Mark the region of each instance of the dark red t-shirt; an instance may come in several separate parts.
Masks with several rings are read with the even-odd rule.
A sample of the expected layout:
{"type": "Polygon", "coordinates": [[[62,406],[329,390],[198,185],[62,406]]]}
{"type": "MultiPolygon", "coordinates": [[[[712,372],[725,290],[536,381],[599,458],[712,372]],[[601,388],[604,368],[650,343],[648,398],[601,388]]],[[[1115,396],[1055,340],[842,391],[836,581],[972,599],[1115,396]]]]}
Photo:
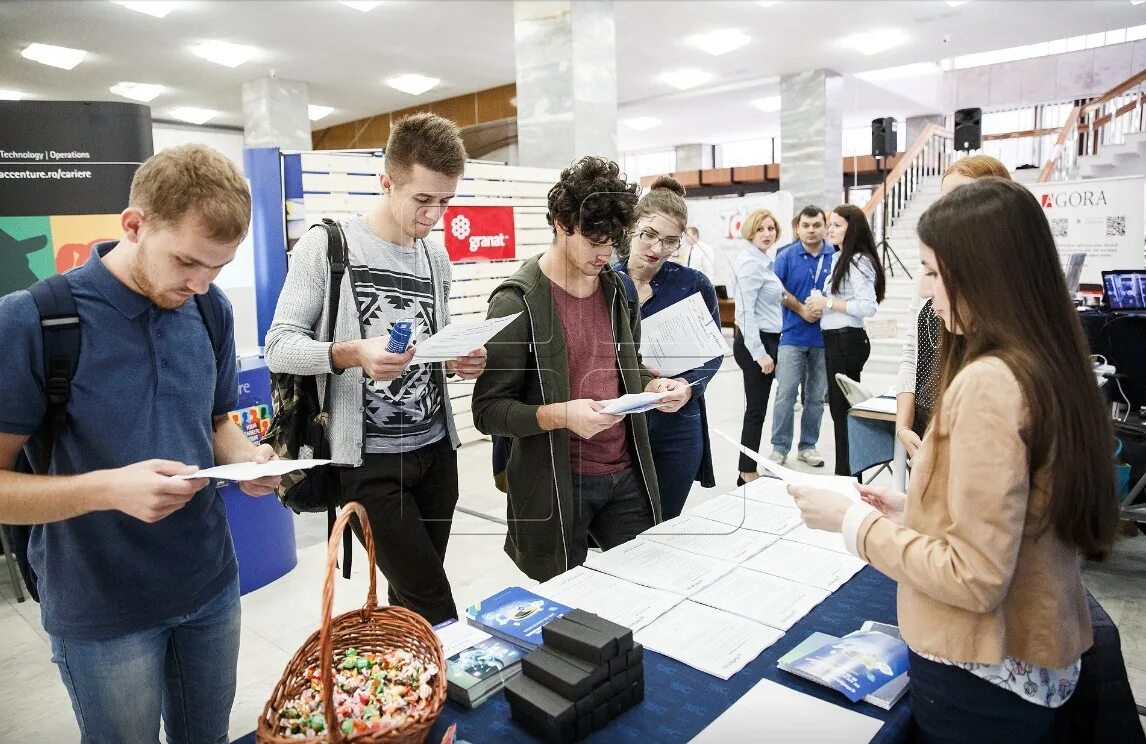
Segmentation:
{"type": "MultiPolygon", "coordinates": [[[[550,280],[552,295],[566,338],[571,400],[586,399],[601,401],[617,398],[623,393],[613,341],[610,314],[601,284],[588,298],[575,297],[550,280]]],[[[570,431],[571,469],[574,474],[596,475],[620,472],[630,467],[631,462],[626,440],[626,424],[621,422],[587,440],[570,431]]]]}

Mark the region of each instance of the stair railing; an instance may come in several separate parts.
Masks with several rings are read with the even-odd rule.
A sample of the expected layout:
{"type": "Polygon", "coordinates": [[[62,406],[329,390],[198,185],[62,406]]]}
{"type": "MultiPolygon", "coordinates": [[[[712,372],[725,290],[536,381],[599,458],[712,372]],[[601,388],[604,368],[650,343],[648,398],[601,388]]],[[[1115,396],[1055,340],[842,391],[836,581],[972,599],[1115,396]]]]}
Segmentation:
{"type": "Polygon", "coordinates": [[[873,228],[877,243],[885,239],[884,226],[890,229],[905,209],[926,178],[941,175],[951,161],[953,150],[952,133],[937,124],[930,124],[900,157],[896,165],[886,176],[883,182],[875,188],[863,210],[873,228]],[[885,189],[886,196],[887,220],[883,219],[885,189]]]}

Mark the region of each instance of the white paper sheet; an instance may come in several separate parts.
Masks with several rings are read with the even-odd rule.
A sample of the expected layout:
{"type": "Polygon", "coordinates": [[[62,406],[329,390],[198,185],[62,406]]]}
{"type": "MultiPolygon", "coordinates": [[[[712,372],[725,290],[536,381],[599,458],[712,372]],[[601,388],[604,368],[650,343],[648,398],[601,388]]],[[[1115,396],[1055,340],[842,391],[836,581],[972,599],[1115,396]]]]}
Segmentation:
{"type": "Polygon", "coordinates": [[[587,567],[642,585],[687,596],[712,583],[734,568],[734,564],[679,550],[652,541],[642,540],[633,540],[601,553],[590,553],[585,563],[587,567]]]}
{"type": "Polygon", "coordinates": [[[827,475],[818,475],[799,471],[776,464],[758,452],[742,446],[738,441],[717,429],[711,427],[710,431],[731,443],[741,452],[753,459],[763,467],[780,479],[795,485],[802,485],[834,491],[842,494],[854,501],[859,501],[859,495],[855,488],[857,481],[854,477],[827,475]]]}
{"type": "Polygon", "coordinates": [[[261,464],[251,462],[231,464],[202,469],[190,474],[172,476],[178,479],[187,479],[210,478],[237,482],[253,480],[269,476],[280,476],[292,471],[303,470],[330,463],[328,459],[309,459],[289,460],[277,459],[261,464]]]}
{"type": "MultiPolygon", "coordinates": [[[[644,412],[655,408],[661,401],[670,396],[671,392],[646,392],[640,393],[625,394],[618,398],[599,402],[604,406],[601,410],[602,413],[618,415],[624,415],[644,412]]],[[[695,384],[690,382],[689,387],[695,384]]]]}
{"type": "Polygon", "coordinates": [[[572,607],[587,611],[635,631],[646,626],[684,600],[683,596],[643,586],[603,573],[582,566],[578,566],[539,585],[535,591],[542,596],[572,607]]]}
{"type": "Polygon", "coordinates": [[[717,357],[721,357],[731,352],[720,329],[713,319],[699,292],[641,320],[641,343],[640,352],[646,366],[656,369],[663,377],[675,377],[686,371],[694,369],[717,357]]]}
{"type": "Polygon", "coordinates": [[[743,486],[739,486],[728,494],[741,495],[752,500],[788,508],[797,508],[794,499],[787,491],[789,483],[783,480],[776,478],[766,476],[755,479],[743,486]]]}
{"type": "Polygon", "coordinates": [[[689,514],[685,514],[664,522],[640,534],[637,538],[653,540],[692,553],[739,564],[763,550],[780,538],[775,535],[735,527],[689,514]]]}
{"type": "Polygon", "coordinates": [[[859,410],[876,413],[894,415],[896,412],[896,397],[877,396],[866,400],[852,407],[859,410]]]}
{"type": "Polygon", "coordinates": [[[831,594],[827,591],[742,567],[738,567],[711,585],[693,594],[693,600],[764,624],[780,630],[787,630],[831,594]]]}
{"type": "Polygon", "coordinates": [[[777,742],[814,742],[818,744],[868,744],[883,726],[882,722],[839,705],[819,699],[769,680],[761,680],[692,740],[689,744],[771,744],[777,742]]]}
{"type": "Polygon", "coordinates": [[[783,636],[782,632],[756,622],[686,600],[634,635],[634,639],[645,647],[724,680],[728,679],[757,657],[763,651],[783,636]]]}
{"type": "Polygon", "coordinates": [[[799,527],[784,535],[783,539],[832,551],[838,553],[849,555],[841,534],[810,528],[802,523],[799,527]]]}
{"type": "Polygon", "coordinates": [[[712,499],[689,510],[689,514],[736,527],[782,536],[803,523],[798,509],[781,507],[740,497],[733,492],[712,499]]]}
{"type": "Polygon", "coordinates": [[[448,659],[475,644],[488,639],[492,636],[462,620],[456,620],[433,630],[444,650],[444,657],[448,659]]]}
{"type": "Polygon", "coordinates": [[[853,556],[785,540],[781,540],[744,562],[743,567],[834,592],[866,565],[863,561],[853,556]]]}
{"type": "Polygon", "coordinates": [[[503,329],[521,315],[520,312],[508,316],[471,323],[452,323],[418,344],[411,364],[421,364],[433,362],[452,360],[465,355],[483,346],[491,340],[503,329]]]}

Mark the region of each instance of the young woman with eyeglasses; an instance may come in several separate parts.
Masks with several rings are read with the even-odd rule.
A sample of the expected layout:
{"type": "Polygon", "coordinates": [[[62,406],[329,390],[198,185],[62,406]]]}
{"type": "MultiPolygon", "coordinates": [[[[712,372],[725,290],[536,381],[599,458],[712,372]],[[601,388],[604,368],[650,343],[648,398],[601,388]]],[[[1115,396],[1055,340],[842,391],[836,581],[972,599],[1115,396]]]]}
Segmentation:
{"type": "MultiPolygon", "coordinates": [[[[668,260],[679,250],[687,222],[687,207],[684,199],[685,189],[672,177],[659,177],[638,203],[636,221],[625,260],[613,267],[619,272],[627,274],[636,285],[641,317],[646,318],[699,292],[717,327],[720,323],[716,293],[711,281],[700,272],[668,260]]],[[[665,520],[680,516],[694,480],[706,487],[715,486],[704,398],[704,389],[720,367],[723,358],[717,357],[700,367],[684,372],[678,379],[692,385],[689,400],[676,413],[668,414],[655,410],[647,412],[649,435],[661,497],[662,515],[665,520]]]]}

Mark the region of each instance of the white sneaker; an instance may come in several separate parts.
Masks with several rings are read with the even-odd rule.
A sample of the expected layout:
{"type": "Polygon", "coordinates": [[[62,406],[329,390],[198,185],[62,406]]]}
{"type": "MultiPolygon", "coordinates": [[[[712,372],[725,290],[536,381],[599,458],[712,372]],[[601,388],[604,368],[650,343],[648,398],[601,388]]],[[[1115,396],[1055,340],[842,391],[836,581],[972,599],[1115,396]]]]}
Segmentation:
{"type": "Polygon", "coordinates": [[[777,464],[782,465],[786,462],[787,457],[787,453],[782,453],[774,449],[768,457],[769,460],[777,464]]]}
{"type": "Polygon", "coordinates": [[[814,467],[822,467],[824,464],[824,459],[815,448],[799,451],[798,459],[808,465],[814,467]]]}

